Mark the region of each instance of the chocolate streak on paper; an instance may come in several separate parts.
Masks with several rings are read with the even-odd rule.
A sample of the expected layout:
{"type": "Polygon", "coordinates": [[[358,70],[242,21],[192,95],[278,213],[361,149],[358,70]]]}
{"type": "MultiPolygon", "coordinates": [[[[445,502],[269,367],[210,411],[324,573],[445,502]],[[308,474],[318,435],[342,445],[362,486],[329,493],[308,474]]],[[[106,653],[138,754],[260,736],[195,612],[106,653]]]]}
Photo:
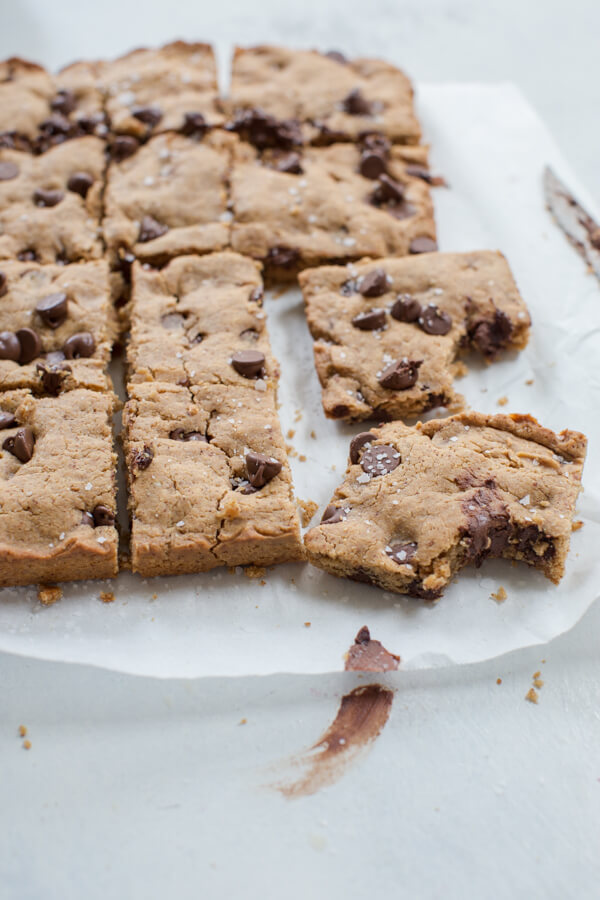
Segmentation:
{"type": "Polygon", "coordinates": [[[381,672],[393,671],[398,669],[400,657],[387,651],[379,641],[371,639],[368,627],[364,626],[358,633],[353,644],[350,648],[346,658],[345,669],[348,671],[381,672]]]}
{"type": "Polygon", "coordinates": [[[558,224],[582,257],[587,261],[595,275],[600,279],[600,226],[585,210],[567,188],[556,176],[548,166],[544,172],[544,189],[546,204],[558,224]]]}
{"type": "Polygon", "coordinates": [[[389,718],[394,692],[377,684],[371,684],[356,688],[342,698],[338,712],[333,722],[317,742],[301,757],[294,761],[304,767],[303,774],[295,781],[277,785],[278,790],[288,798],[309,796],[339,780],[351,763],[378,737],[389,718]]]}

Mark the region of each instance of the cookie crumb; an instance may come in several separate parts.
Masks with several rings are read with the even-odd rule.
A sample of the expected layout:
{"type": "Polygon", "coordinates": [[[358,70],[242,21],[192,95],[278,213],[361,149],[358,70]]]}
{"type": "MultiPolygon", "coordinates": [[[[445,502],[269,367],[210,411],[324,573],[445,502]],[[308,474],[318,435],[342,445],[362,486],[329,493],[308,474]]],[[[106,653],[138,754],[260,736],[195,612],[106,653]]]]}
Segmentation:
{"type": "Polygon", "coordinates": [[[158,599],[158,597],[157,593],[153,593],[151,596],[151,599],[154,601],[158,599]]]}
{"type": "Polygon", "coordinates": [[[50,606],[61,600],[63,596],[62,590],[58,585],[44,584],[40,584],[38,587],[38,599],[41,604],[45,606],[50,606]]]}
{"type": "Polygon", "coordinates": [[[115,596],[113,592],[107,591],[101,591],[100,594],[100,600],[104,603],[111,603],[115,601],[115,596]]]}
{"type": "Polygon", "coordinates": [[[574,532],[578,531],[583,527],[584,523],[582,520],[573,520],[571,528],[572,532],[574,532]]]}
{"type": "Polygon", "coordinates": [[[239,725],[243,725],[247,724],[247,720],[245,717],[241,719],[240,720],[238,724],[239,725]]]}
{"type": "Polygon", "coordinates": [[[290,428],[287,432],[286,436],[290,441],[295,435],[295,429],[290,428]]]}
{"type": "Polygon", "coordinates": [[[18,729],[18,733],[21,738],[24,738],[27,734],[27,730],[26,726],[22,725],[20,725],[18,729]]]}
{"type": "Polygon", "coordinates": [[[312,519],[318,508],[318,504],[312,500],[303,500],[298,497],[298,504],[301,510],[301,522],[303,527],[306,527],[312,519]]]}
{"type": "Polygon", "coordinates": [[[534,384],[534,379],[532,378],[525,380],[525,385],[530,386],[534,384]]]}
{"type": "Polygon", "coordinates": [[[536,690],[532,686],[525,696],[526,700],[532,703],[537,704],[539,699],[539,696],[536,690]]]}
{"type": "Polygon", "coordinates": [[[509,401],[507,396],[504,395],[497,400],[497,405],[502,407],[508,404],[509,401]]]}
{"type": "Polygon", "coordinates": [[[502,683],[502,678],[498,677],[496,680],[496,684],[499,685],[503,684],[502,683]]]}
{"type": "Polygon", "coordinates": [[[492,592],[491,597],[496,603],[500,604],[504,602],[507,598],[507,593],[504,587],[500,586],[496,592],[492,592]]]}
{"type": "Polygon", "coordinates": [[[22,745],[25,750],[27,750],[31,749],[31,741],[27,739],[23,741],[23,745],[22,745]]]}
{"type": "Polygon", "coordinates": [[[265,579],[261,579],[259,583],[260,583],[261,586],[265,586],[267,582],[266,581],[265,579]]]}
{"type": "Polygon", "coordinates": [[[533,683],[535,688],[540,689],[544,686],[544,681],[539,677],[534,677],[533,679],[533,683]]]}
{"type": "Polygon", "coordinates": [[[307,456],[303,454],[299,454],[298,458],[300,462],[305,462],[307,458],[305,457],[307,456]]]}
{"type": "Polygon", "coordinates": [[[254,579],[255,578],[263,578],[266,573],[266,568],[261,566],[249,565],[244,567],[244,575],[248,578],[254,579]]]}
{"type": "Polygon", "coordinates": [[[119,570],[131,570],[131,557],[129,553],[125,551],[119,553],[119,570]]]}
{"type": "Polygon", "coordinates": [[[311,627],[311,623],[312,624],[310,621],[306,621],[305,623],[304,621],[304,626],[307,628],[311,627]]]}
{"type": "Polygon", "coordinates": [[[299,409],[295,411],[294,422],[295,423],[297,423],[302,419],[303,415],[303,411],[299,409]]]}
{"type": "Polygon", "coordinates": [[[317,436],[315,431],[314,429],[310,431],[310,436],[311,438],[316,440],[317,438],[317,436]]]}

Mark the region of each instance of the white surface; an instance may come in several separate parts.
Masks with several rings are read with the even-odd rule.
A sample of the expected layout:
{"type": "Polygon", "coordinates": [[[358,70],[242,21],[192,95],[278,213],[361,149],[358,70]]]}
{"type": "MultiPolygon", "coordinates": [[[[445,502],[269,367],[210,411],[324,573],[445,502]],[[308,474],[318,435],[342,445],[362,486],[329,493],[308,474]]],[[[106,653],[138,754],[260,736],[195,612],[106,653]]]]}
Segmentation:
{"type": "MultiPolygon", "coordinates": [[[[118,599],[109,605],[98,602],[99,585],[79,584],[65,586],[65,599],[48,610],[37,603],[35,589],[6,589],[0,593],[0,648],[42,658],[89,663],[135,674],[176,677],[332,672],[343,669],[343,655],[360,627],[366,623],[387,648],[401,655],[406,668],[479,661],[529,644],[547,641],[573,625],[598,595],[600,580],[599,419],[588,415],[589,409],[600,409],[600,379],[596,371],[600,352],[600,288],[544,211],[540,172],[547,161],[588,201],[532,110],[512,86],[450,86],[422,88],[420,110],[425,132],[434,145],[433,168],[446,176],[451,189],[435,191],[441,249],[502,248],[512,266],[534,320],[531,345],[520,355],[489,367],[479,364],[458,385],[473,408],[498,412],[497,399],[508,394],[507,411],[533,414],[547,427],[580,429],[590,436],[590,453],[584,474],[585,493],[579,507],[586,526],[574,535],[565,578],[555,587],[534,570],[502,561],[462,573],[435,607],[331,576],[301,564],[269,570],[265,585],[222,569],[206,575],[148,580],[125,573],[109,586],[118,599]],[[502,584],[509,597],[500,607],[489,596],[502,584]]],[[[274,349],[282,364],[281,415],[284,430],[295,428],[294,445],[307,461],[292,460],[297,495],[326,505],[345,468],[349,438],[361,427],[348,428],[324,418],[300,292],[295,290],[265,303],[274,349]],[[296,409],[302,410],[302,420],[295,422],[296,409]]]]}

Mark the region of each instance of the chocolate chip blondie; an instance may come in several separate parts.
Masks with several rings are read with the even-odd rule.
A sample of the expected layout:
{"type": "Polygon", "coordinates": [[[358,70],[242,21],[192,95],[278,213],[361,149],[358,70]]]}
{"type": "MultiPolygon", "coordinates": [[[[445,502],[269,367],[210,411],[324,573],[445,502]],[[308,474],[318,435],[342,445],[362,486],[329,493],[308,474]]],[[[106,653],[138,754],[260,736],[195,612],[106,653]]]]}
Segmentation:
{"type": "Polygon", "coordinates": [[[304,536],[309,561],[329,572],[428,600],[437,599],[456,573],[469,562],[478,566],[487,558],[500,557],[523,561],[557,584],[563,575],[586,449],[586,437],[570,430],[555,434],[527,415],[488,415],[472,412],[409,427],[397,421],[355,436],[351,442],[347,472],[318,525],[304,536]]]}
{"type": "Polygon", "coordinates": [[[100,390],[110,389],[106,371],[118,329],[115,312],[110,298],[108,265],[103,259],[92,262],[62,266],[10,261],[0,263],[0,391],[28,388],[35,393],[55,394],[78,387],[100,390]]]}
{"type": "Polygon", "coordinates": [[[417,144],[422,133],[414,111],[412,84],[403,72],[382,60],[366,59],[347,60],[340,52],[323,53],[270,46],[259,46],[248,48],[236,47],[233,60],[230,95],[226,104],[231,115],[239,117],[245,110],[258,109],[280,120],[298,121],[304,142],[318,144],[358,140],[364,133],[379,132],[393,142],[417,144]]]}
{"type": "Polygon", "coordinates": [[[118,537],[114,524],[116,507],[115,468],[110,421],[114,401],[112,394],[76,389],[53,397],[36,398],[27,390],[0,393],[0,586],[109,577],[116,574],[118,537]]]}
{"type": "Polygon", "coordinates": [[[351,421],[373,418],[384,420],[413,416],[437,406],[455,410],[462,406],[462,397],[454,391],[453,378],[457,371],[459,354],[472,349],[491,362],[504,350],[520,350],[528,343],[530,318],[505,258],[499,252],[479,251],[469,253],[432,253],[400,259],[384,259],[337,267],[321,267],[301,273],[299,278],[305,299],[308,324],[313,337],[316,368],[323,390],[323,406],[327,416],[351,421]]]}

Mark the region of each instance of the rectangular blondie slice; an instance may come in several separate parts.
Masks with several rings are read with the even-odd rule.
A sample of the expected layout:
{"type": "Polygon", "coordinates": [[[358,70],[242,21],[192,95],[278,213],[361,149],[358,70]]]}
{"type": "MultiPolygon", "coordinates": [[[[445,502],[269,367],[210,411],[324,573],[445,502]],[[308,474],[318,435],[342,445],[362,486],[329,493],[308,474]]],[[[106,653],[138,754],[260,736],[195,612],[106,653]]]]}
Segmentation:
{"type": "Polygon", "coordinates": [[[103,259],[90,262],[62,266],[10,261],[0,263],[0,391],[28,388],[34,392],[54,394],[77,387],[84,387],[94,390],[106,390],[110,386],[106,372],[114,342],[118,331],[115,311],[111,302],[108,265],[103,259]]]}
{"type": "Polygon", "coordinates": [[[563,575],[586,449],[586,436],[570,430],[555,434],[527,415],[488,415],[472,412],[408,427],[397,421],[355,436],[351,442],[346,475],[318,525],[305,534],[305,545],[309,561],[329,572],[428,600],[437,599],[456,573],[469,562],[479,566],[486,558],[501,557],[525,561],[557,584],[563,575]]]}
{"type": "Polygon", "coordinates": [[[231,179],[232,249],[263,261],[268,277],[289,281],[302,268],[327,262],[342,262],[368,256],[402,255],[436,250],[436,233],[429,184],[416,171],[422,171],[427,158],[426,148],[394,146],[377,141],[371,155],[376,163],[371,167],[364,164],[366,145],[336,144],[325,147],[292,148],[283,141],[274,147],[262,149],[241,142],[236,149],[231,179]]]}
{"type": "Polygon", "coordinates": [[[86,136],[60,143],[39,156],[0,147],[0,259],[10,258],[45,263],[63,263],[100,258],[103,253],[100,230],[105,163],[104,141],[94,136],[86,136]]]}
{"type": "Polygon", "coordinates": [[[36,398],[27,390],[0,393],[0,586],[52,581],[70,581],[114,576],[117,571],[118,536],[114,525],[116,504],[115,473],[116,460],[112,447],[111,420],[114,398],[111,394],[77,389],[56,397],[36,398]]]}
{"type": "Polygon", "coordinates": [[[412,85],[404,72],[381,60],[371,59],[348,60],[337,52],[323,53],[272,46],[257,46],[249,48],[236,47],[233,60],[231,87],[227,107],[230,113],[239,118],[247,111],[260,110],[277,119],[296,120],[299,124],[304,141],[317,144],[358,140],[362,134],[377,131],[393,142],[415,144],[419,142],[421,131],[414,110],[412,85]]]}
{"type": "Polygon", "coordinates": [[[323,406],[327,416],[349,421],[376,418],[380,421],[411,416],[441,406],[454,410],[462,407],[462,398],[453,388],[459,355],[472,348],[491,363],[502,350],[521,350],[528,341],[530,318],[505,258],[498,252],[478,251],[469,253],[431,253],[400,259],[386,259],[312,269],[300,274],[309,327],[314,340],[315,363],[323,391],[323,406]]]}
{"type": "Polygon", "coordinates": [[[132,570],[148,576],[206,571],[220,565],[268,565],[302,558],[303,552],[286,451],[276,411],[274,391],[261,392],[242,385],[205,384],[188,387],[150,382],[131,386],[124,414],[125,448],[129,481],[129,500],[132,523],[132,570]]]}

